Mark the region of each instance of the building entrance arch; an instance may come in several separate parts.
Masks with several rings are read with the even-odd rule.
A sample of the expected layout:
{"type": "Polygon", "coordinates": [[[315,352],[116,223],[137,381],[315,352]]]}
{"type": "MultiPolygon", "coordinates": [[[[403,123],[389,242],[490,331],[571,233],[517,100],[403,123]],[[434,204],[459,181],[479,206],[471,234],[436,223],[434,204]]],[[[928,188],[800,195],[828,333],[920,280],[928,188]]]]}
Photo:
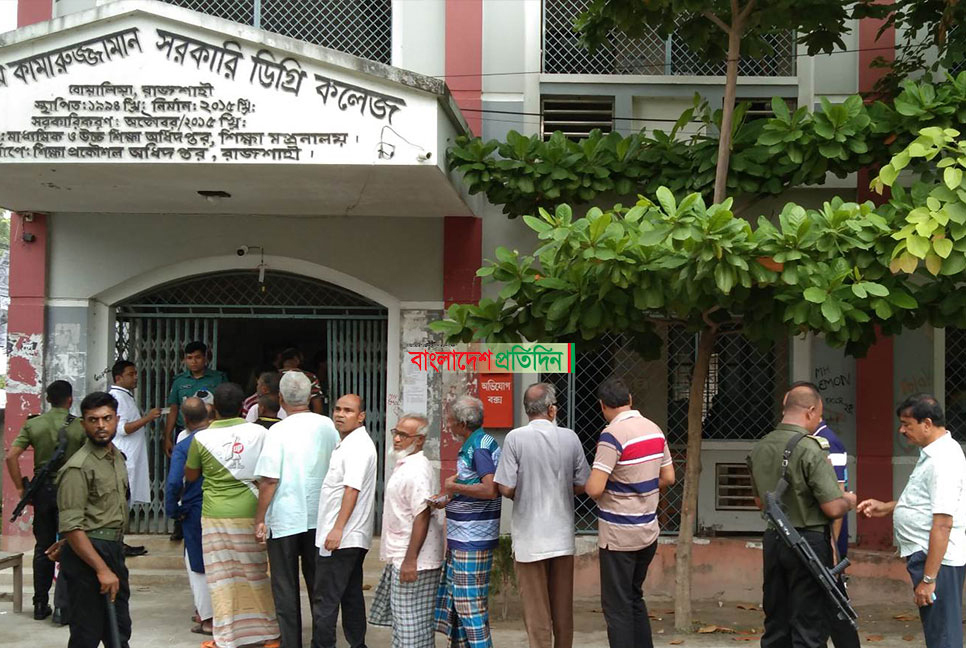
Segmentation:
{"type": "MultiPolygon", "coordinates": [[[[101,303],[107,302],[114,331],[111,357],[135,361],[139,372],[139,386],[135,396],[142,410],[165,406],[173,377],[182,370],[182,349],[187,342],[200,339],[209,345],[211,366],[227,373],[229,379],[251,392],[258,372],[271,369],[277,353],[286,347],[297,347],[304,353],[303,368],[319,375],[327,409],[341,393],[359,393],[367,403],[367,427],[380,453],[377,498],[381,501],[383,479],[387,399],[392,371],[389,358],[398,357],[398,346],[390,347],[391,331],[398,322],[398,307],[389,307],[395,300],[350,278],[338,284],[318,278],[319,273],[342,279],[337,272],[317,273],[313,276],[278,268],[278,264],[266,262],[262,268],[225,268],[197,273],[173,278],[163,269],[150,278],[137,277],[101,296],[101,303]],[[363,288],[368,295],[346,287],[344,283],[363,288]]],[[[131,532],[164,533],[172,526],[164,515],[164,484],[169,462],[163,451],[163,416],[149,431],[151,502],[133,507],[131,532]]]]}

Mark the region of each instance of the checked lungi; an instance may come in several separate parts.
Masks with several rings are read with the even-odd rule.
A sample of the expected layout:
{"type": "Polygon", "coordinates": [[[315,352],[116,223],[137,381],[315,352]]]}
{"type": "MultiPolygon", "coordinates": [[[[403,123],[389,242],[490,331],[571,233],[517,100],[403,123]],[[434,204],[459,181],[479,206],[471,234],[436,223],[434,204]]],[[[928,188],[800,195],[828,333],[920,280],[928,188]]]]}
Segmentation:
{"type": "Polygon", "coordinates": [[[219,648],[235,648],[279,638],[280,633],[276,618],[268,571],[268,558],[264,547],[257,542],[254,532],[254,518],[218,518],[202,517],[202,545],[205,571],[213,608],[213,638],[219,648]]]}
{"type": "Polygon", "coordinates": [[[392,648],[432,648],[434,644],[434,610],[442,569],[421,570],[417,572],[417,580],[413,582],[400,582],[400,570],[389,563],[385,568],[376,590],[370,611],[369,622],[374,625],[393,627],[392,648]]]}
{"type": "Polygon", "coordinates": [[[494,553],[493,549],[464,551],[455,549],[448,549],[443,576],[438,590],[435,615],[436,631],[449,636],[452,646],[459,648],[491,648],[488,608],[489,582],[494,553]]]}

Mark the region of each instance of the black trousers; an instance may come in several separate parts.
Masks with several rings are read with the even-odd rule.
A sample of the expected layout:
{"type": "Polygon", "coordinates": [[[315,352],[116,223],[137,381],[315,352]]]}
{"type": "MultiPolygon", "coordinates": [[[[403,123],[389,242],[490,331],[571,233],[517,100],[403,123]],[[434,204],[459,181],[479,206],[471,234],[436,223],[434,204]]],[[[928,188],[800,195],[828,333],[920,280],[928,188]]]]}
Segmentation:
{"type": "Polygon", "coordinates": [[[129,609],[130,592],[128,578],[128,571],[125,565],[122,543],[91,539],[91,544],[107,565],[120,579],[120,587],[115,600],[118,627],[122,645],[118,647],[113,645],[110,636],[106,596],[100,593],[100,585],[94,570],[66,545],[62,551],[61,564],[62,572],[67,574],[70,584],[69,592],[70,610],[70,637],[67,648],[96,648],[103,642],[107,648],[128,648],[132,627],[129,609]]]}
{"type": "MultiPolygon", "coordinates": [[[[763,537],[763,604],[765,615],[764,632],[761,642],[761,648],[825,648],[830,635],[833,614],[832,605],[825,592],[793,551],[785,546],[776,532],[768,529],[763,537]]],[[[827,566],[831,566],[832,556],[829,532],[799,531],[820,560],[827,566]]]]}
{"type": "Polygon", "coordinates": [[[313,605],[314,634],[312,648],[336,648],[336,625],[341,606],[343,632],[350,648],[365,648],[366,624],[366,612],[362,589],[363,573],[363,563],[367,550],[359,548],[348,548],[334,551],[331,556],[319,556],[317,560],[313,605]]]}
{"type": "Polygon", "coordinates": [[[54,562],[48,559],[44,552],[56,542],[58,527],[58,514],[56,498],[56,488],[51,484],[40,489],[35,495],[33,499],[34,518],[33,523],[33,534],[35,538],[34,556],[32,561],[34,590],[33,603],[37,605],[46,605],[49,601],[49,591],[53,582],[55,567],[54,562]]]}
{"type": "MultiPolygon", "coordinates": [[[[302,648],[302,625],[299,580],[300,563],[310,602],[314,600],[316,569],[316,562],[319,557],[315,541],[315,528],[303,533],[279,538],[270,538],[267,542],[267,551],[271,569],[271,584],[276,610],[276,615],[280,630],[281,648],[302,648]]],[[[315,626],[313,622],[313,645],[315,641],[315,626]]]]}
{"type": "MultiPolygon", "coordinates": [[[[834,648],[860,648],[861,644],[857,630],[847,619],[839,619],[833,608],[832,612],[833,616],[831,623],[830,636],[834,648]]],[[[840,578],[838,582],[841,591],[848,597],[848,593],[845,584],[840,578]]]]}
{"type": "Polygon", "coordinates": [[[635,551],[613,551],[601,548],[599,552],[599,562],[601,586],[601,600],[607,631],[610,648],[653,648],[653,643],[647,608],[643,596],[642,588],[650,564],[656,552],[657,541],[645,548],[635,551]]]}

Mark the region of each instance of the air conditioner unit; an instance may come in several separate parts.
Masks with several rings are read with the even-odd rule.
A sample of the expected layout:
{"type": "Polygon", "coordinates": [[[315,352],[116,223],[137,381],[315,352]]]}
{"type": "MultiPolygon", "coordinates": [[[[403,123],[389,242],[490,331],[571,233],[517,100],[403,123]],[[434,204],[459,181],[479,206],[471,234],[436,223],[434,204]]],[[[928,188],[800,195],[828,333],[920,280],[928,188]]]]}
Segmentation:
{"type": "Polygon", "coordinates": [[[702,445],[702,469],[699,485],[698,518],[698,529],[701,534],[734,533],[763,533],[766,524],[754,502],[750,474],[746,461],[754,442],[740,441],[704,441],[702,445]]]}

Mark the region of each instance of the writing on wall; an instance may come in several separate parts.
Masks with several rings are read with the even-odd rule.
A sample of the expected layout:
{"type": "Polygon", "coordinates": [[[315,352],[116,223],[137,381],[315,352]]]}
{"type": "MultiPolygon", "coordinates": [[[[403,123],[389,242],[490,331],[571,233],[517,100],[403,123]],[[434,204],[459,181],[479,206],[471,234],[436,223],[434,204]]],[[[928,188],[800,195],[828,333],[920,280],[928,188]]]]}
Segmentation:
{"type": "Polygon", "coordinates": [[[149,40],[139,27],[131,27],[0,64],[0,93],[65,77],[72,80],[77,70],[104,67],[116,62],[151,57],[147,77],[160,66],[183,69],[192,71],[189,76],[179,73],[182,83],[146,78],[132,84],[130,78],[98,79],[96,83],[70,83],[55,94],[33,99],[24,124],[8,124],[0,130],[0,160],[94,160],[232,162],[244,161],[305,162],[347,146],[359,145],[368,131],[388,125],[407,107],[405,99],[311,71],[294,56],[281,57],[265,47],[251,52],[234,39],[218,43],[158,28],[149,40]],[[302,101],[291,109],[295,115],[309,113],[312,128],[293,128],[287,114],[278,114],[278,103],[265,107],[244,89],[246,80],[249,87],[302,101]],[[338,115],[357,115],[352,122],[338,115]]]}

